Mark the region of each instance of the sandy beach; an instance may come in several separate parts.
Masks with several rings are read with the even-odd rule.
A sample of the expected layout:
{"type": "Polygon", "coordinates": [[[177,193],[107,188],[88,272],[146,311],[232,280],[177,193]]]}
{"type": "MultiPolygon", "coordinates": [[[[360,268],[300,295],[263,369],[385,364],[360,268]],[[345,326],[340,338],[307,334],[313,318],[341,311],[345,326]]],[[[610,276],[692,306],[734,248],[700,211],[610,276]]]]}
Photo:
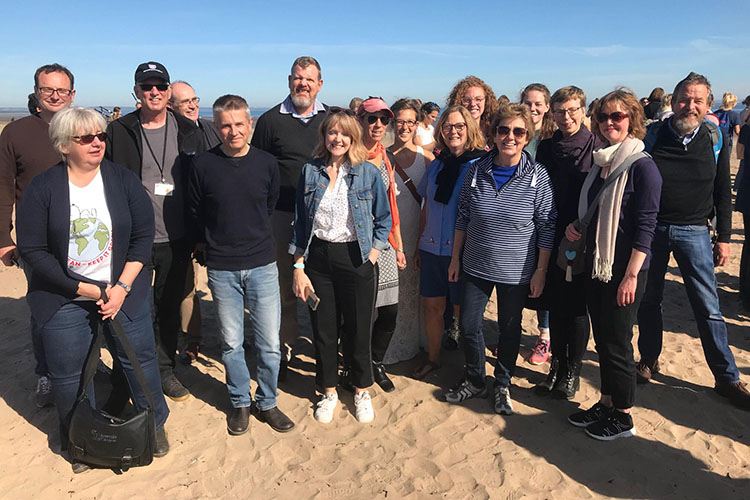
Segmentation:
{"type": "MultiPolygon", "coordinates": [[[[516,414],[506,417],[494,414],[487,400],[471,400],[457,406],[444,402],[442,392],[461,377],[463,354],[444,352],[443,369],[420,382],[407,377],[420,358],[389,367],[397,390],[389,395],[373,386],[374,423],[360,425],[353,416],[353,395],[340,390],[341,402],[331,425],[318,424],[311,415],[315,400],[313,348],[308,338],[300,338],[288,380],[279,386],[279,407],[298,424],[292,432],[281,435],[252,417],[249,433],[236,437],[227,435],[225,418],[230,405],[225,386],[212,301],[204,280],[201,292],[205,346],[198,362],[190,366],[178,364],[177,374],[193,395],[180,404],[167,400],[171,413],[167,423],[171,452],[149,466],[118,474],[110,470],[93,470],[74,476],[69,463],[61,456],[55,408],[38,409],[33,402],[35,385],[24,274],[19,269],[0,267],[0,425],[5,430],[0,461],[0,497],[10,499],[198,499],[333,498],[568,499],[591,498],[704,499],[750,499],[750,413],[735,408],[713,392],[713,378],[706,363],[687,298],[674,260],[666,277],[664,350],[661,357],[662,370],[647,386],[638,386],[634,415],[637,437],[598,443],[567,423],[566,416],[579,407],[587,408],[598,400],[599,373],[593,339],[589,342],[579,393],[572,402],[536,397],[531,388],[545,377],[549,365],[533,366],[524,361],[537,336],[535,313],[525,311],[523,344],[511,390],[516,414]]],[[[742,308],[738,295],[738,273],[743,232],[740,214],[735,213],[730,262],[717,270],[721,306],[728,325],[729,340],[744,381],[750,381],[750,314],[742,308]]],[[[495,301],[485,312],[485,331],[490,342],[497,334],[495,301]]]]}

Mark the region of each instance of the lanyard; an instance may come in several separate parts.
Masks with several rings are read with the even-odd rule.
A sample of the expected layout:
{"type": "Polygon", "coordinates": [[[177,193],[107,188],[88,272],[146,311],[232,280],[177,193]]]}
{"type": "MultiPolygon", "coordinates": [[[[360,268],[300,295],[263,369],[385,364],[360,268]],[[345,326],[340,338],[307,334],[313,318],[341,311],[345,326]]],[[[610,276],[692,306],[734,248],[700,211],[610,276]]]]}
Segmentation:
{"type": "Polygon", "coordinates": [[[164,135],[164,139],[161,162],[160,164],[151,146],[146,133],[141,122],[139,116],[139,124],[141,128],[142,134],[150,153],[160,172],[161,178],[161,182],[164,183],[165,182],[164,175],[164,171],[165,157],[168,135],[169,115],[167,115],[165,123],[164,135]]]}

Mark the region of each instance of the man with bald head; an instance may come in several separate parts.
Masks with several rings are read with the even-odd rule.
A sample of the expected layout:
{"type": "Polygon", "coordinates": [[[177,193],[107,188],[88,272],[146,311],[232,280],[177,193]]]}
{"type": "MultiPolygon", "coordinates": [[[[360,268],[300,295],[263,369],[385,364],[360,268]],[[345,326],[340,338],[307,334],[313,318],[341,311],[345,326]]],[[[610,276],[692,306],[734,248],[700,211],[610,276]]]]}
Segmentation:
{"type": "Polygon", "coordinates": [[[191,120],[201,129],[207,150],[221,144],[221,139],[212,121],[205,119],[199,117],[199,105],[200,99],[190,84],[184,81],[176,81],[172,83],[172,95],[169,101],[170,107],[177,113],[191,120]]]}

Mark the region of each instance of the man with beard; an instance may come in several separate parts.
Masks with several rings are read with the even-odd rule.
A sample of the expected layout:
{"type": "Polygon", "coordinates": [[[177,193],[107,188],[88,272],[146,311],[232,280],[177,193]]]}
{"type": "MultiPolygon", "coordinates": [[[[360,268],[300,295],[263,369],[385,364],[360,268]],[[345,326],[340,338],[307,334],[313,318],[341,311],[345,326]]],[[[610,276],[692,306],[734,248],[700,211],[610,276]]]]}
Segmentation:
{"type": "Polygon", "coordinates": [[[288,77],[289,94],[283,102],[266,112],[258,119],[252,139],[251,145],[270,153],[277,158],[280,175],[280,193],[272,218],[281,297],[282,316],[280,333],[282,354],[279,378],[284,379],[298,333],[297,316],[297,300],[292,291],[293,256],[287,253],[292,234],[294,219],[296,189],[302,166],[311,157],[318,138],[318,130],[328,108],[316,98],[323,82],[319,63],[313,57],[303,56],[295,59],[288,77]]]}
{"type": "Polygon", "coordinates": [[[730,147],[726,138],[717,156],[714,149],[716,133],[704,118],[709,108],[710,82],[703,76],[692,72],[675,87],[672,102],[673,116],[655,133],[655,141],[650,152],[659,169],[663,179],[662,193],[657,225],[651,249],[652,257],[646,288],[638,314],[640,334],[638,344],[642,360],[636,365],[639,382],[647,382],[659,369],[658,359],[662,346],[663,328],[662,305],[665,275],[672,251],[681,273],[694,315],[707,362],[715,378],[715,391],[739,407],[750,410],[750,393],[739,377],[739,372],[728,344],[726,325],[720,310],[714,266],[723,266],[729,258],[731,229],[731,200],[729,166],[730,147]],[[715,212],[718,240],[712,248],[708,220],[715,212]]]}

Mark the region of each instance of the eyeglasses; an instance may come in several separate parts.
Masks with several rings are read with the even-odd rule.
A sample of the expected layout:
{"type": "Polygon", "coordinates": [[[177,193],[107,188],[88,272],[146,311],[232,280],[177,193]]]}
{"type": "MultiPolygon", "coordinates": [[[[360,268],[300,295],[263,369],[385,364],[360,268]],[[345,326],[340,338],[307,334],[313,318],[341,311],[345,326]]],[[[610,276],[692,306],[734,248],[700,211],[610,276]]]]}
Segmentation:
{"type": "Polygon", "coordinates": [[[519,139],[527,135],[527,129],[520,127],[516,127],[512,129],[506,126],[498,126],[496,130],[497,134],[502,137],[505,137],[511,134],[511,132],[516,139],[519,139]]]}
{"type": "Polygon", "coordinates": [[[143,92],[147,92],[150,91],[154,86],[158,91],[162,92],[166,91],[169,87],[169,83],[153,84],[143,83],[138,85],[143,92]]]}
{"type": "Polygon", "coordinates": [[[74,92],[70,89],[57,88],[45,87],[39,87],[38,89],[40,93],[43,97],[51,97],[55,92],[61,97],[68,97],[74,92]]]}
{"type": "Polygon", "coordinates": [[[339,106],[330,106],[328,109],[328,113],[333,115],[334,114],[344,113],[345,114],[351,117],[355,117],[355,114],[351,109],[338,107],[339,106]]]}
{"type": "Polygon", "coordinates": [[[609,114],[602,112],[596,114],[597,122],[602,123],[606,123],[609,118],[614,123],[618,123],[629,117],[627,113],[618,112],[614,112],[609,114]]]}
{"type": "Polygon", "coordinates": [[[382,125],[387,126],[390,122],[391,118],[386,116],[387,117],[385,117],[378,115],[368,115],[367,117],[367,121],[370,125],[375,124],[379,119],[382,124],[382,125]]]}
{"type": "Polygon", "coordinates": [[[463,98],[461,101],[462,104],[467,105],[471,105],[472,103],[481,104],[485,102],[485,97],[478,97],[474,98],[463,98]]]}
{"type": "Polygon", "coordinates": [[[581,105],[578,107],[565,109],[561,109],[553,111],[553,115],[560,118],[564,117],[567,113],[570,116],[572,116],[578,111],[582,109],[581,105]]]}
{"type": "Polygon", "coordinates": [[[84,145],[91,144],[94,140],[96,138],[103,142],[108,138],[108,134],[105,132],[101,132],[97,134],[90,134],[78,136],[73,136],[72,139],[78,141],[79,143],[84,145]]]}
{"type": "Polygon", "coordinates": [[[450,133],[454,128],[459,133],[463,132],[466,128],[466,123],[458,123],[454,124],[444,123],[441,128],[442,132],[448,134],[446,133],[450,133]]]}
{"type": "Polygon", "coordinates": [[[412,127],[416,125],[416,121],[414,120],[404,120],[398,119],[394,122],[397,127],[401,127],[405,125],[408,127],[412,127]]]}
{"type": "Polygon", "coordinates": [[[192,105],[196,105],[200,102],[200,98],[196,96],[196,97],[191,98],[189,99],[185,99],[177,103],[178,106],[182,106],[192,104],[192,105]]]}

